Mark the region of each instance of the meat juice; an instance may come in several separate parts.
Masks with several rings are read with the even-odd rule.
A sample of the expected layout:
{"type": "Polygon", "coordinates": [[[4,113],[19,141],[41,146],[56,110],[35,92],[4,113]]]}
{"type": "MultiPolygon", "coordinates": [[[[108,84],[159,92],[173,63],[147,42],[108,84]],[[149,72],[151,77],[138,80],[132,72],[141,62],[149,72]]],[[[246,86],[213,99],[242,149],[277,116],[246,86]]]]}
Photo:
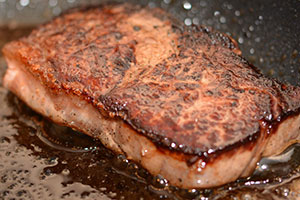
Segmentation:
{"type": "MultiPolygon", "coordinates": [[[[1,85],[0,92],[1,109],[0,136],[0,197],[4,199],[131,199],[252,199],[300,199],[300,179],[300,145],[296,144],[290,147],[279,156],[262,159],[252,177],[241,179],[218,188],[197,190],[196,189],[186,190],[170,186],[163,177],[153,177],[145,170],[138,165],[128,160],[123,155],[116,155],[102,146],[100,142],[85,135],[68,128],[56,125],[34,112],[1,85]]],[[[29,33],[32,28],[18,28],[10,30],[6,27],[0,29],[1,46],[7,42],[29,33]]],[[[1,54],[0,64],[2,77],[5,70],[5,63],[1,54]]]]}

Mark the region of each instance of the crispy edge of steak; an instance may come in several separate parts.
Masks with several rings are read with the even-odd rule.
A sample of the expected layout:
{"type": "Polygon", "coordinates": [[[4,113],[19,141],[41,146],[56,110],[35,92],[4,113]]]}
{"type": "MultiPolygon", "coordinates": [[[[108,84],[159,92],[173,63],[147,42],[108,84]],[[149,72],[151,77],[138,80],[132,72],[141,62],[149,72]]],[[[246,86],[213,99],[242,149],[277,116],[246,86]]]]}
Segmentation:
{"type": "Polygon", "coordinates": [[[157,146],[149,139],[136,131],[122,120],[118,119],[112,119],[101,114],[98,109],[93,106],[81,97],[61,91],[60,93],[54,94],[38,80],[24,69],[24,63],[20,63],[13,60],[7,59],[9,67],[4,79],[4,84],[30,107],[57,123],[74,128],[100,140],[107,148],[111,149],[117,153],[125,154],[128,158],[133,160],[139,163],[149,171],[153,175],[161,175],[168,180],[170,184],[180,187],[187,188],[205,188],[218,186],[235,180],[240,177],[244,177],[251,174],[262,155],[273,155],[282,151],[287,145],[300,139],[299,137],[300,115],[291,116],[283,120],[276,128],[276,133],[270,134],[268,127],[260,130],[252,141],[248,141],[224,150],[218,155],[212,155],[208,161],[205,157],[191,156],[157,146]],[[189,164],[188,160],[197,159],[189,164]]]}
{"type": "MultiPolygon", "coordinates": [[[[85,133],[98,138],[108,147],[119,153],[127,155],[129,159],[132,159],[140,163],[154,175],[160,174],[169,180],[171,184],[181,187],[189,188],[200,187],[211,187],[223,184],[234,180],[241,176],[247,176],[254,169],[256,162],[260,159],[261,155],[271,155],[278,152],[278,144],[283,148],[292,141],[299,140],[299,124],[300,119],[298,115],[299,111],[297,102],[299,99],[299,88],[294,88],[291,86],[284,86],[274,81],[265,79],[267,83],[272,83],[278,86],[287,87],[282,102],[288,104],[281,114],[279,123],[274,119],[267,121],[264,119],[258,120],[260,125],[258,129],[243,139],[221,148],[212,149],[213,153],[206,149],[206,151],[200,150],[201,156],[198,152],[172,148],[173,142],[163,143],[165,137],[157,139],[143,133],[142,128],[137,126],[129,121],[126,123],[119,118],[111,118],[107,111],[124,119],[129,117],[121,113],[124,112],[107,101],[114,98],[114,93],[118,92],[118,88],[101,97],[104,103],[104,107],[95,108],[81,92],[80,94],[75,90],[70,92],[68,88],[53,89],[33,73],[28,71],[28,65],[38,58],[32,58],[19,54],[12,48],[16,43],[4,47],[4,53],[6,57],[9,67],[4,79],[5,86],[11,90],[31,107],[37,111],[58,123],[75,128],[85,133]],[[292,101],[285,101],[287,95],[292,101]],[[29,86],[28,82],[35,82],[29,86]],[[94,120],[90,120],[92,115],[94,120]],[[80,106],[85,104],[84,108],[80,106]]],[[[174,53],[189,54],[189,48],[182,48],[174,53]]],[[[197,43],[194,39],[188,41],[183,38],[181,45],[197,43]]],[[[45,71],[40,74],[47,76],[51,75],[51,71],[45,71]]],[[[124,99],[120,98],[115,101],[120,105],[124,99]]],[[[124,85],[120,82],[121,93],[124,92],[124,85]]],[[[261,76],[254,69],[250,68],[255,74],[261,76]]],[[[184,30],[182,31],[193,32],[187,38],[192,35],[194,30],[184,30]]],[[[220,46],[225,43],[218,43],[218,40],[213,40],[220,46]]],[[[238,53],[240,52],[234,48],[232,49],[238,53]]],[[[199,34],[203,33],[203,29],[201,29],[199,34]]],[[[131,47],[136,44],[130,43],[131,47]]],[[[127,84],[131,84],[129,80],[127,84]]],[[[227,47],[224,49],[231,49],[227,47]]]]}

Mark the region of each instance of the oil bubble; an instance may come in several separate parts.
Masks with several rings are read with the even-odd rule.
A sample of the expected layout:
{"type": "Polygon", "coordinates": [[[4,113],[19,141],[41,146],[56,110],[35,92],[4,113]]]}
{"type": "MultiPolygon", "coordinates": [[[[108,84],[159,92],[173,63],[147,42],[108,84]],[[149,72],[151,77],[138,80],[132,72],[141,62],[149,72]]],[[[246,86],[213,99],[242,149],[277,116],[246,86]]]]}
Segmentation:
{"type": "Polygon", "coordinates": [[[192,20],[190,18],[186,18],[184,21],[185,25],[189,26],[192,25],[192,20]]]}
{"type": "Polygon", "coordinates": [[[166,4],[169,4],[173,1],[171,0],[164,0],[162,1],[166,4]]]}
{"type": "Polygon", "coordinates": [[[30,0],[20,0],[20,5],[24,7],[28,6],[30,2],[30,0]]]}
{"type": "Polygon", "coordinates": [[[238,43],[243,44],[244,42],[244,38],[243,37],[239,37],[238,39],[238,43]]]}
{"type": "Polygon", "coordinates": [[[236,17],[237,15],[237,17],[241,15],[240,11],[238,10],[237,9],[234,13],[236,17]]]}
{"type": "Polygon", "coordinates": [[[199,25],[200,23],[199,18],[195,17],[194,17],[192,21],[194,23],[192,24],[199,25]]]}
{"type": "Polygon", "coordinates": [[[221,16],[220,19],[220,23],[224,23],[222,24],[226,23],[226,18],[223,16],[221,16]]]}
{"type": "Polygon", "coordinates": [[[191,3],[187,1],[186,0],[183,4],[183,8],[187,10],[190,10],[192,7],[191,3]]]}
{"type": "Polygon", "coordinates": [[[153,180],[152,185],[157,188],[163,188],[167,186],[168,183],[169,182],[160,175],[155,176],[157,177],[153,177],[153,180]]]}
{"type": "Polygon", "coordinates": [[[214,16],[219,16],[220,15],[220,11],[215,11],[214,14],[214,16]]]}

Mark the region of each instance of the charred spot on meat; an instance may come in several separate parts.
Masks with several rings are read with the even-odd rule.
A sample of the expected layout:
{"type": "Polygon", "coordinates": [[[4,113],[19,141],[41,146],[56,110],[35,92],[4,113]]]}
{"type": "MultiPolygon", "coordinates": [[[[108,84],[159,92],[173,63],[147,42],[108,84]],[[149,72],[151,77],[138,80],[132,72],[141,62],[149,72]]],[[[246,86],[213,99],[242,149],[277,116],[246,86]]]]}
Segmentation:
{"type": "Polygon", "coordinates": [[[201,188],[218,186],[251,174],[260,158],[280,153],[289,144],[300,140],[300,88],[265,77],[253,66],[244,59],[235,41],[228,36],[204,26],[194,26],[188,27],[160,9],[128,4],[115,4],[83,9],[73,9],[34,30],[29,36],[7,44],[3,49],[8,66],[3,84],[32,108],[46,117],[59,124],[65,125],[99,139],[107,147],[139,163],[154,175],[162,175],[173,185],[186,188],[201,188]]]}

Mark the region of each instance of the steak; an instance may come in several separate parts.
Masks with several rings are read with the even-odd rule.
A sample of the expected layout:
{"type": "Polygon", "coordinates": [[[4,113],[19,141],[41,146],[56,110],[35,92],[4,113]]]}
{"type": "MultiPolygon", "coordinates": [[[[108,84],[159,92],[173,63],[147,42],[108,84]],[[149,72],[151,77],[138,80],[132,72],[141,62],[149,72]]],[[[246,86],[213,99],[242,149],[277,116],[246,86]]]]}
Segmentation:
{"type": "Polygon", "coordinates": [[[106,147],[139,163],[153,175],[161,175],[173,185],[185,188],[204,188],[218,186],[235,180],[240,177],[249,176],[262,156],[271,156],[279,153],[290,144],[300,140],[300,88],[265,77],[253,66],[244,59],[235,41],[228,36],[204,26],[186,26],[159,8],[151,8],[128,4],[108,4],[97,7],[73,9],[34,30],[29,36],[7,44],[3,49],[8,66],[4,79],[4,85],[37,112],[59,124],[70,127],[99,139],[106,147]]]}

